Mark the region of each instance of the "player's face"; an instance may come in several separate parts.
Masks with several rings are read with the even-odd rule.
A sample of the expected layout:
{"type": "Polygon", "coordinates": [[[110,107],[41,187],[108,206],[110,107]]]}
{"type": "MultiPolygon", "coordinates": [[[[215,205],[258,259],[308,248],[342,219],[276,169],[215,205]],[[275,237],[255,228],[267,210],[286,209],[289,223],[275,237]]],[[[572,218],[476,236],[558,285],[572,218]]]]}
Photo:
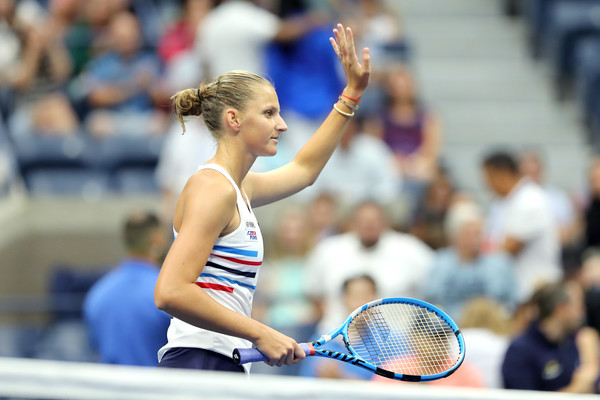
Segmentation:
{"type": "Polygon", "coordinates": [[[281,133],[287,130],[287,126],[279,113],[280,109],[277,95],[274,89],[271,85],[262,85],[256,88],[255,98],[244,112],[240,122],[240,134],[251,152],[256,156],[274,156],[277,152],[277,146],[279,139],[281,133]]]}

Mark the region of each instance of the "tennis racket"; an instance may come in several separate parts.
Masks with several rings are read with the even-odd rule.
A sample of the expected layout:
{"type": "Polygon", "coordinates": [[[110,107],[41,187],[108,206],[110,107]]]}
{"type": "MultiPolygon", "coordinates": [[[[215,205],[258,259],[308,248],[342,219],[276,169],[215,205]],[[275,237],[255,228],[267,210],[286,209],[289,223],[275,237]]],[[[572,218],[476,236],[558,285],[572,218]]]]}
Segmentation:
{"type": "MultiPolygon", "coordinates": [[[[463,362],[465,355],[465,346],[463,336],[457,326],[448,315],[436,307],[423,301],[409,298],[387,298],[373,301],[358,308],[349,316],[339,328],[328,334],[321,336],[316,342],[300,344],[307,356],[315,356],[326,357],[349,363],[364,368],[384,377],[397,380],[418,382],[440,379],[451,375],[463,362]],[[340,334],[350,355],[320,348],[340,334]]],[[[254,348],[234,349],[233,360],[239,364],[269,360],[260,351],[254,348]]]]}

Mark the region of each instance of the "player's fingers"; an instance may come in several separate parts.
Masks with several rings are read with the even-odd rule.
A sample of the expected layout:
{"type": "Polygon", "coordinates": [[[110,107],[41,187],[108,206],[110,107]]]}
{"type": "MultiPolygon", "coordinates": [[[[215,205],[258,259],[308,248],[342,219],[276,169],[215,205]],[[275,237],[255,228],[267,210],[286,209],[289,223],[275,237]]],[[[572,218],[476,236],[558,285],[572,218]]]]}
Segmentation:
{"type": "Polygon", "coordinates": [[[368,48],[364,48],[362,54],[362,63],[363,71],[367,73],[370,73],[371,68],[370,63],[370,49],[368,48]]]}
{"type": "Polygon", "coordinates": [[[295,349],[293,348],[289,350],[288,351],[287,355],[285,359],[285,363],[286,365],[290,365],[294,363],[295,355],[295,349]]]}
{"type": "Polygon", "coordinates": [[[274,364],[278,367],[282,367],[286,362],[287,355],[283,356],[274,364]]]}
{"type": "Polygon", "coordinates": [[[336,38],[336,41],[338,45],[338,53],[341,52],[345,55],[347,53],[346,48],[346,38],[344,30],[342,24],[338,24],[336,29],[333,30],[336,38]]]}
{"type": "Polygon", "coordinates": [[[348,54],[354,56],[352,57],[356,57],[356,54],[354,42],[353,35],[352,31],[350,27],[346,27],[346,35],[347,41],[346,39],[347,44],[346,45],[348,53],[348,54]]]}
{"type": "Polygon", "coordinates": [[[347,38],[346,39],[346,34],[344,28],[344,26],[340,23],[338,23],[337,26],[337,28],[344,45],[345,45],[347,38]]]}
{"type": "Polygon", "coordinates": [[[335,53],[339,55],[339,48],[335,40],[331,36],[329,39],[333,49],[335,53]]]}
{"type": "Polygon", "coordinates": [[[297,344],[294,349],[294,364],[298,363],[303,360],[306,356],[306,354],[302,348],[299,344],[297,344]]]}
{"type": "Polygon", "coordinates": [[[338,47],[338,51],[341,50],[341,45],[342,41],[340,33],[338,29],[334,28],[333,31],[335,39],[335,42],[338,47]]]}

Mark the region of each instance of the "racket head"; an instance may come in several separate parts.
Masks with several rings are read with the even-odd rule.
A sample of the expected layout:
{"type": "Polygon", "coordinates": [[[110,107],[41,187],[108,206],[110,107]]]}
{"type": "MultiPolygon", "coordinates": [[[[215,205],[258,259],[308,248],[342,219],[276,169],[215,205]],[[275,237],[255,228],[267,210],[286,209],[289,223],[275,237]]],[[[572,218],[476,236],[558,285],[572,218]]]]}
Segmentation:
{"type": "Polygon", "coordinates": [[[427,302],[410,298],[387,298],[373,301],[360,307],[349,316],[340,329],[340,333],[349,352],[355,357],[371,365],[374,372],[388,378],[407,381],[431,381],[449,376],[463,363],[465,355],[465,345],[463,336],[455,322],[443,311],[427,302]]]}

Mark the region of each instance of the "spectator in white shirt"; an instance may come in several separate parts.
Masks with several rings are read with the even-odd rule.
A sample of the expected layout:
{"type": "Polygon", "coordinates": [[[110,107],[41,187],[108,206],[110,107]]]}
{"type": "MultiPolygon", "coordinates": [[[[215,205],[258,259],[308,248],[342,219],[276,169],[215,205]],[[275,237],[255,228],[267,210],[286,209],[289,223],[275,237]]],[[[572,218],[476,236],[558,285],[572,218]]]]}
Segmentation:
{"type": "Polygon", "coordinates": [[[386,144],[376,138],[361,131],[362,125],[360,120],[351,120],[338,147],[333,154],[320,176],[318,181],[308,190],[308,196],[324,192],[333,194],[348,205],[354,205],[369,200],[375,201],[380,204],[389,204],[400,194],[401,184],[401,175],[392,152],[386,144]]]}
{"type": "Polygon", "coordinates": [[[216,153],[216,142],[201,119],[195,118],[186,122],[186,135],[181,135],[181,125],[177,122],[171,125],[161,152],[155,174],[158,183],[162,193],[162,216],[165,221],[171,221],[175,212],[176,202],[188,179],[197,171],[199,166],[203,164],[216,153]]]}
{"type": "Polygon", "coordinates": [[[580,228],[578,225],[577,216],[573,203],[565,191],[557,187],[544,183],[544,166],[540,156],[537,152],[529,151],[522,154],[519,161],[519,166],[521,174],[530,178],[540,186],[548,198],[558,229],[560,239],[562,246],[573,244],[579,236],[580,228]]]}
{"type": "Polygon", "coordinates": [[[554,217],[547,197],[541,187],[530,178],[521,176],[517,163],[512,155],[502,152],[496,152],[485,158],[483,165],[487,182],[490,188],[498,197],[492,205],[487,228],[487,244],[490,250],[498,250],[505,251],[514,257],[515,273],[519,286],[519,298],[522,302],[529,297],[540,283],[558,281],[562,275],[562,269],[560,265],[560,245],[554,217]]]}
{"type": "Polygon", "coordinates": [[[377,203],[369,202],[358,205],[353,214],[350,232],[330,237],[320,242],[313,251],[307,263],[309,280],[307,286],[310,296],[315,302],[323,317],[316,331],[325,331],[335,328],[346,316],[340,297],[343,282],[350,277],[362,274],[367,274],[373,277],[382,297],[414,297],[420,292],[433,257],[433,251],[423,243],[411,235],[396,232],[389,229],[385,212],[377,203]]]}
{"type": "Polygon", "coordinates": [[[313,16],[309,15],[281,20],[274,14],[250,1],[230,0],[223,1],[209,13],[200,26],[197,33],[196,46],[199,53],[208,67],[208,77],[214,77],[232,70],[244,70],[263,75],[265,71],[265,48],[273,40],[284,42],[294,40],[310,30],[320,21],[313,16]]]}

